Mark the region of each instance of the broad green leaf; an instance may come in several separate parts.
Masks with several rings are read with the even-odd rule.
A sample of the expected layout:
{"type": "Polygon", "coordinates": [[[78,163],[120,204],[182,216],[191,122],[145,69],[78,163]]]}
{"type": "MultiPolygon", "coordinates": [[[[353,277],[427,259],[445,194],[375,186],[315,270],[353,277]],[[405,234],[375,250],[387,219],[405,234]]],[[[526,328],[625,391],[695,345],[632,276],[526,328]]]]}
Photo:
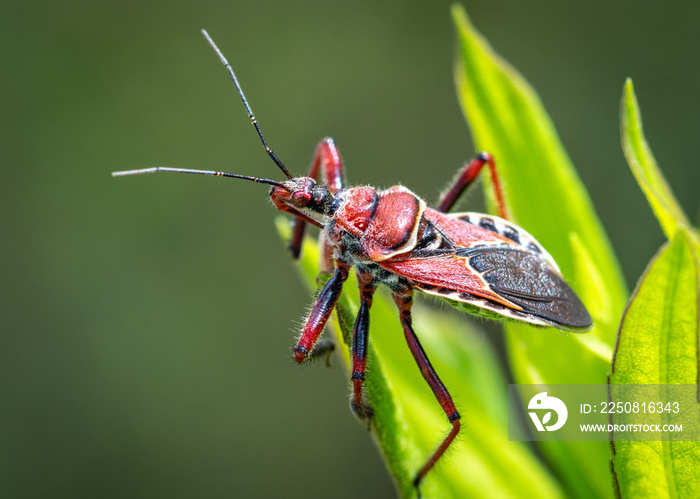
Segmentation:
{"type": "MultiPolygon", "coordinates": [[[[526,325],[508,324],[508,353],[515,379],[519,383],[553,384],[558,383],[606,383],[619,319],[626,302],[627,290],[612,249],[583,187],[538,96],[520,74],[496,54],[487,42],[470,23],[463,8],[457,4],[451,11],[459,33],[460,51],[456,68],[456,79],[459,97],[476,145],[494,155],[505,191],[506,201],[515,222],[534,235],[555,258],[564,276],[582,298],[594,320],[593,330],[585,335],[562,334],[554,330],[538,330],[526,325]]],[[[565,481],[569,495],[580,497],[607,497],[612,495],[608,465],[609,449],[604,442],[541,442],[541,447],[550,464],[565,481]]]]}
{"type": "MultiPolygon", "coordinates": [[[[414,308],[414,323],[416,331],[437,372],[453,396],[463,418],[462,432],[446,456],[424,480],[421,491],[425,498],[510,497],[563,497],[563,493],[549,473],[522,443],[507,441],[507,381],[497,358],[482,334],[452,310],[434,311],[419,301],[414,308]]],[[[406,345],[396,309],[387,293],[381,290],[376,293],[371,311],[370,344],[367,377],[365,387],[375,413],[370,429],[402,497],[415,497],[415,492],[411,484],[415,474],[450,429],[447,419],[421,375],[406,345]]],[[[348,338],[359,306],[357,284],[352,275],[346,283],[338,307],[338,313],[332,328],[338,352],[343,359],[349,375],[350,363],[348,338]]],[[[318,290],[318,250],[316,242],[306,238],[299,267],[302,277],[310,289],[318,290]]],[[[290,230],[287,220],[281,217],[277,222],[278,230],[284,239],[289,238],[290,230]]]]}
{"type": "Polygon", "coordinates": [[[672,238],[680,226],[690,231],[691,224],[675,198],[667,182],[658,166],[644,135],[640,110],[631,79],[627,79],[624,88],[621,106],[621,128],[623,149],[630,168],[647,198],[668,239],[672,238]]]}
{"type": "MultiPolygon", "coordinates": [[[[697,384],[699,380],[698,340],[699,336],[698,307],[700,274],[698,266],[700,239],[675,199],[644,137],[641,116],[631,80],[627,79],[624,89],[621,110],[623,148],[630,167],[670,242],[656,256],[640,281],[626,312],[618,334],[618,343],[610,383],[617,384],[697,384]]],[[[671,436],[665,442],[614,442],[613,470],[616,485],[622,497],[694,497],[700,487],[700,443],[677,441],[671,436]]],[[[696,399],[688,401],[695,412],[695,421],[700,421],[700,409],[696,399]]],[[[660,423],[672,422],[672,415],[662,413],[658,417],[660,423]]]]}
{"type": "MultiPolygon", "coordinates": [[[[654,259],[641,279],[625,313],[620,329],[610,382],[616,384],[698,384],[698,341],[700,329],[698,304],[700,296],[700,272],[690,239],[686,231],[681,228],[670,243],[666,244],[654,259]]],[[[674,441],[672,433],[668,440],[661,442],[614,442],[613,468],[621,497],[696,497],[700,488],[700,441],[674,441]]],[[[700,407],[694,399],[690,402],[694,407],[696,422],[700,417],[700,407]]]]}

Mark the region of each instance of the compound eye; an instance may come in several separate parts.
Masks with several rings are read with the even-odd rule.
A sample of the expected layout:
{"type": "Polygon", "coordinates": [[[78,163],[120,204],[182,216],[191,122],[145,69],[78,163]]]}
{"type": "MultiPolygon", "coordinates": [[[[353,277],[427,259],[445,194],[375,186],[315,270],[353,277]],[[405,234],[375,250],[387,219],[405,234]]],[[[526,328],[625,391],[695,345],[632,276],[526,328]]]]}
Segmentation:
{"type": "Polygon", "coordinates": [[[368,221],[365,219],[360,219],[354,223],[355,228],[359,230],[364,232],[367,229],[368,225],[368,221]]]}
{"type": "Polygon", "coordinates": [[[299,207],[303,207],[307,205],[310,201],[312,196],[308,191],[297,191],[292,194],[292,199],[295,205],[299,207]]]}

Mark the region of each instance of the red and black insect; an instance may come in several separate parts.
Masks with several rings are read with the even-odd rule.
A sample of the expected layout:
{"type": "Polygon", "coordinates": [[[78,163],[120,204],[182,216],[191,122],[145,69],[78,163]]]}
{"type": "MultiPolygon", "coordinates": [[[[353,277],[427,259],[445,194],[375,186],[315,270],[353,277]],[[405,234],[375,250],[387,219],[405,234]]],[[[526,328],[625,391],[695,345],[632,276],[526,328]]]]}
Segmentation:
{"type": "Polygon", "coordinates": [[[117,176],[164,171],[240,178],[271,185],[270,196],[277,209],[297,217],[290,247],[295,259],[299,254],[307,222],[321,229],[322,269],[333,273],[321,291],[304,326],[294,352],[297,362],[302,363],[318,353],[317,342],[338,300],[351,267],[356,267],[361,301],[352,336],[352,385],[351,406],[358,418],[372,418],[372,409],[363,397],[371,306],[375,290],[380,283],[388,288],[397,307],[406,340],[422,374],[452,426],[448,435],[416,474],[414,481],[416,487],[446,451],[460,430],[460,416],[448,391],[433,368],[412,327],[411,311],[414,290],[441,297],[473,314],[518,321],[576,332],[590,330],[592,320],[584,305],[563,278],[554,260],[534,238],[522,229],[507,221],[506,205],[493,157],[483,152],[465,167],[434,208],[405,187],[399,186],[380,191],[368,186],[346,188],[342,160],[332,139],[326,138],[318,145],[308,176],[293,177],[267,144],[231,67],[207,33],[202,31],[232,77],[242,101],[267,153],[287,177],[284,181],[220,172],[160,167],[113,173],[117,176]],[[500,217],[473,213],[448,213],[464,190],[471,184],[486,164],[490,171],[500,217]]]}

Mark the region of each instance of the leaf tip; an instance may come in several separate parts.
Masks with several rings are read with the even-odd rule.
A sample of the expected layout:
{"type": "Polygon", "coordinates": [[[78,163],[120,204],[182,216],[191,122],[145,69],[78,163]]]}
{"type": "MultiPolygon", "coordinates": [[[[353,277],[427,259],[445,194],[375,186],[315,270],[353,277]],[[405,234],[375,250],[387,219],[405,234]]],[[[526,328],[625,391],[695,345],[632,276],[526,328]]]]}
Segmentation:
{"type": "Polygon", "coordinates": [[[450,9],[451,15],[456,24],[460,25],[463,24],[468,24],[468,16],[464,7],[461,3],[456,2],[451,5],[450,9]]]}
{"type": "Polygon", "coordinates": [[[625,82],[624,87],[626,92],[633,92],[633,81],[631,77],[627,77],[625,80],[625,82]]]}
{"type": "Polygon", "coordinates": [[[630,140],[626,132],[629,126],[636,125],[636,121],[639,120],[638,113],[638,105],[633,83],[631,78],[627,77],[624,84],[621,105],[622,129],[623,143],[630,140]]]}

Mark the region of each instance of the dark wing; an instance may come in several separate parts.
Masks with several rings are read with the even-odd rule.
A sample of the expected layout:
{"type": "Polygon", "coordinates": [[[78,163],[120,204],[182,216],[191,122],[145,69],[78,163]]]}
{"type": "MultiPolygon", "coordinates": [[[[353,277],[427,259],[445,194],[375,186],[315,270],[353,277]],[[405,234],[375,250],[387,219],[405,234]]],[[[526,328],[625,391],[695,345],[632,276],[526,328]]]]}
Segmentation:
{"type": "Polygon", "coordinates": [[[456,248],[452,254],[437,253],[433,256],[423,251],[413,259],[410,254],[401,259],[378,262],[385,269],[409,279],[414,286],[424,292],[445,298],[471,313],[492,317],[496,314],[508,318],[541,326],[551,326],[576,332],[583,332],[591,327],[592,319],[581,301],[544,254],[516,244],[491,244],[475,245],[468,248],[456,248]]]}
{"type": "Polygon", "coordinates": [[[549,265],[547,260],[539,253],[515,246],[482,246],[463,251],[464,256],[468,257],[470,266],[481,275],[495,293],[517,305],[525,312],[555,324],[565,329],[577,331],[588,330],[592,324],[592,319],[582,302],[561,275],[549,265]]]}

